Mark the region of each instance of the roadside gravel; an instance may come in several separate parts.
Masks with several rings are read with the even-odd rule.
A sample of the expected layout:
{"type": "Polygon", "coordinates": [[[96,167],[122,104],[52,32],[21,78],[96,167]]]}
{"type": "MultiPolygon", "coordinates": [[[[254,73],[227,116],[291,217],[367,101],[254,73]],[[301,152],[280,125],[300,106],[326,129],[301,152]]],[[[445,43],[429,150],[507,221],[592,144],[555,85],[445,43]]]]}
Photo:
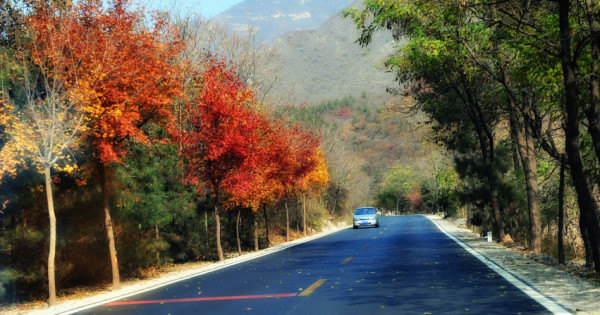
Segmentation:
{"type": "Polygon", "coordinates": [[[514,249],[510,249],[495,242],[487,242],[486,238],[479,237],[468,229],[461,220],[444,219],[436,215],[428,215],[429,218],[437,223],[450,233],[479,253],[530,286],[535,290],[567,309],[576,314],[600,314],[600,286],[589,279],[583,278],[575,274],[550,265],[541,263],[532,257],[524,254],[514,249]]]}

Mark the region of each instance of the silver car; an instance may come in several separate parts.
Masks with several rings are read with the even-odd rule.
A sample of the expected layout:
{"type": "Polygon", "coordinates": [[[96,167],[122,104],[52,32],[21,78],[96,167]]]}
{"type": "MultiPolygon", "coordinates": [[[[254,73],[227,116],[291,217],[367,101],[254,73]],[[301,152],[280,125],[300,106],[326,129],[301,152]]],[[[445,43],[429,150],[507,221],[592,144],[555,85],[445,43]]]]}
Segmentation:
{"type": "Polygon", "coordinates": [[[356,229],[361,226],[373,226],[378,229],[379,225],[379,217],[377,212],[375,208],[371,207],[360,207],[362,208],[357,208],[353,216],[353,228],[356,229]]]}

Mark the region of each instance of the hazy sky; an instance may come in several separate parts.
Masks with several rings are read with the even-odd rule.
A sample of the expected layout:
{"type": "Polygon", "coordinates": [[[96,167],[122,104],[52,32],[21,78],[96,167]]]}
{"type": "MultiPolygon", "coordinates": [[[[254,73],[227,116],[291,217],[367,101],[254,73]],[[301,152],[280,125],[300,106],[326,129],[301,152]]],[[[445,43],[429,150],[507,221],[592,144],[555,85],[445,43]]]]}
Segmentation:
{"type": "Polygon", "coordinates": [[[244,0],[133,0],[133,2],[145,5],[149,10],[170,10],[183,11],[183,12],[191,10],[201,14],[202,16],[210,18],[226,10],[232,6],[243,1],[244,0]]]}

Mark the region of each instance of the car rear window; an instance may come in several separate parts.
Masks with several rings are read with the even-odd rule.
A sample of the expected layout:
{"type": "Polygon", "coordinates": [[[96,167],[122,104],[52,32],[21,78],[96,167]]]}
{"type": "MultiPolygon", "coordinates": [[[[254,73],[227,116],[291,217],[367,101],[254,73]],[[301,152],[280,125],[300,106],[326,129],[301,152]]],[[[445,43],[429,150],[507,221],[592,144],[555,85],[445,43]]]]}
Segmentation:
{"type": "Polygon", "coordinates": [[[376,212],[377,211],[373,208],[358,208],[355,213],[357,215],[371,214],[375,214],[376,212]]]}

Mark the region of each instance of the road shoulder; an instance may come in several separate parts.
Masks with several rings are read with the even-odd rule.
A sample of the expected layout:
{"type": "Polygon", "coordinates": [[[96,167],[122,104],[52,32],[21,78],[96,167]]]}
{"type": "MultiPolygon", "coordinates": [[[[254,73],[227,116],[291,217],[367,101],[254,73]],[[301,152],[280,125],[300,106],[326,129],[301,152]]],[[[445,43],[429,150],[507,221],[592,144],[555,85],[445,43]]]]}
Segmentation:
{"type": "Polygon", "coordinates": [[[121,289],[113,291],[106,291],[84,298],[61,301],[55,306],[23,311],[18,309],[10,310],[6,310],[8,314],[70,314],[100,305],[161,287],[167,285],[215,271],[244,262],[275,253],[297,245],[317,239],[351,227],[344,225],[332,226],[324,231],[317,234],[301,238],[254,252],[246,253],[220,262],[208,263],[204,263],[196,267],[161,275],[155,278],[136,281],[132,283],[124,285],[121,289]]]}
{"type": "Polygon", "coordinates": [[[539,263],[518,252],[513,251],[494,242],[488,243],[485,239],[458,225],[437,215],[427,215],[427,217],[439,225],[445,230],[477,252],[534,289],[546,297],[577,314],[600,314],[600,288],[586,280],[568,272],[539,263]]]}

